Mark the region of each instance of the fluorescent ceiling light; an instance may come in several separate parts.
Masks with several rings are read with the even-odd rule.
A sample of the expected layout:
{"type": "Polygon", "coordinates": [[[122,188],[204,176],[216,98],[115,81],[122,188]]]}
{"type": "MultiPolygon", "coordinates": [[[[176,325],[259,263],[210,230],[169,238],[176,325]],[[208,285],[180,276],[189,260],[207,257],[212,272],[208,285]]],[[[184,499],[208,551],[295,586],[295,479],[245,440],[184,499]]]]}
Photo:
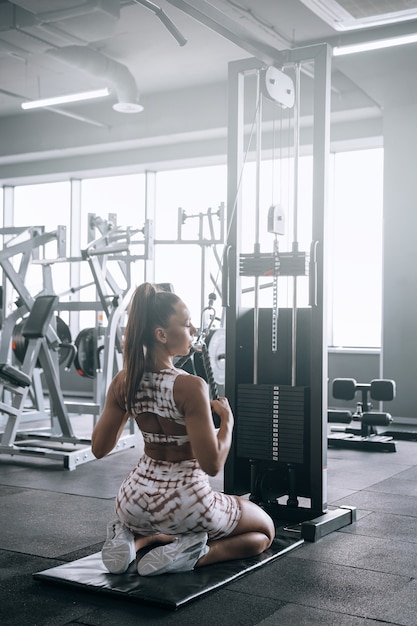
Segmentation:
{"type": "Polygon", "coordinates": [[[417,32],[412,34],[406,35],[384,39],[370,41],[362,43],[337,46],[333,47],[333,56],[339,56],[387,48],[402,45],[404,45],[417,42],[417,32]]]}
{"type": "Polygon", "coordinates": [[[108,88],[98,89],[98,90],[83,92],[61,96],[37,100],[24,102],[20,106],[24,109],[29,109],[40,108],[62,104],[98,98],[105,97],[110,95],[110,91],[108,88]]]}

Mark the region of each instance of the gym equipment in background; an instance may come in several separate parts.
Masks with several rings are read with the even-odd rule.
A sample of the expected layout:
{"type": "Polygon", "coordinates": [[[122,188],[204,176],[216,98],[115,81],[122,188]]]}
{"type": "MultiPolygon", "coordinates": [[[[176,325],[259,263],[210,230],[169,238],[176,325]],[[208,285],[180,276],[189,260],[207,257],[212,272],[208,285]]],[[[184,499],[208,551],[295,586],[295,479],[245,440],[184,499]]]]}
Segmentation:
{"type": "Polygon", "coordinates": [[[393,419],[390,413],[374,411],[371,399],[380,402],[392,401],[395,397],[396,391],[395,381],[387,379],[374,379],[367,383],[359,383],[353,378],[335,378],[332,384],[332,394],[335,399],[350,401],[354,400],[357,393],[361,394],[360,399],[356,404],[356,410],[328,409],[328,423],[345,423],[346,427],[331,427],[328,439],[328,445],[332,447],[339,447],[390,452],[396,452],[396,446],[392,436],[379,432],[377,427],[390,425],[393,419]],[[359,424],[359,429],[355,424],[359,424]]]}
{"type": "MultiPolygon", "coordinates": [[[[70,301],[59,300],[59,311],[69,311],[70,317],[82,311],[90,311],[95,313],[96,325],[80,329],[75,339],[76,354],[74,360],[74,367],[79,376],[92,380],[93,390],[93,401],[66,401],[70,412],[80,414],[92,414],[94,422],[104,406],[106,392],[113,377],[122,368],[122,336],[124,331],[126,311],[133,292],[132,275],[137,261],[147,262],[152,256],[153,244],[153,223],[147,219],[142,229],[118,226],[116,214],[110,213],[106,219],[89,212],[87,226],[88,245],[80,252],[80,256],[68,257],[68,261],[73,264],[87,264],[93,279],[85,287],[93,286],[95,290],[96,300],[81,300],[80,292],[84,286],[73,286],[65,294],[71,293],[70,301]],[[138,244],[143,248],[140,254],[133,252],[138,244]]],[[[130,435],[134,436],[134,425],[129,421],[130,435]]]]}
{"type": "MultiPolygon", "coordinates": [[[[0,412],[9,416],[0,443],[0,454],[7,454],[11,456],[33,456],[61,460],[66,469],[73,470],[78,465],[95,459],[91,451],[91,439],[77,437],[73,430],[61,390],[56,366],[53,356],[53,347],[48,341],[48,334],[54,310],[59,299],[53,295],[45,295],[36,298],[21,331],[23,337],[27,342],[24,358],[20,369],[8,363],[0,363],[0,390],[3,395],[6,390],[11,396],[11,402],[0,402],[0,412]],[[50,403],[49,407],[51,422],[55,422],[51,429],[40,428],[27,432],[19,429],[21,420],[24,414],[26,400],[34,380],[34,373],[41,369],[44,376],[50,403]]],[[[131,437],[130,441],[122,437],[115,451],[135,445],[136,441],[131,437]]]]}
{"type": "MultiPolygon", "coordinates": [[[[58,361],[60,366],[65,366],[66,369],[69,369],[76,356],[76,347],[72,342],[71,332],[67,324],[56,314],[54,321],[56,331],[59,341],[55,348],[59,356],[58,361]]],[[[21,365],[24,361],[28,343],[28,339],[24,336],[23,331],[26,321],[25,316],[21,321],[16,324],[13,330],[12,341],[12,348],[15,358],[21,365]]]]}
{"type": "MultiPolygon", "coordinates": [[[[3,249],[0,253],[0,266],[3,272],[2,301],[2,321],[0,340],[0,364],[23,363],[28,341],[22,334],[24,323],[34,303],[34,298],[25,284],[31,282],[28,276],[29,270],[34,261],[44,256],[46,246],[56,245],[56,254],[58,259],[63,259],[65,255],[66,233],[65,227],[59,225],[55,231],[46,232],[44,226],[32,226],[28,227],[8,227],[0,229],[0,234],[4,239],[3,249]],[[16,292],[17,296],[15,302],[16,308],[12,308],[13,296],[16,292]]],[[[33,371],[31,384],[28,393],[28,399],[32,400],[31,408],[25,406],[19,419],[31,420],[44,419],[50,416],[49,410],[45,405],[41,379],[41,370],[36,366],[33,371]]],[[[47,330],[48,345],[52,351],[54,364],[59,351],[60,358],[65,353],[70,359],[72,351],[72,346],[67,347],[61,352],[64,340],[57,335],[58,325],[55,318],[47,330]]],[[[41,266],[44,284],[50,284],[50,266],[41,266]]],[[[10,394],[7,390],[3,390],[3,399],[6,403],[10,394]]],[[[49,293],[45,290],[42,295],[49,293]]]]}
{"type": "Polygon", "coordinates": [[[77,457],[82,456],[86,461],[89,454],[93,458],[88,441],[77,438],[73,432],[62,396],[59,392],[59,383],[50,348],[47,341],[47,335],[51,320],[58,298],[52,295],[47,295],[36,298],[29,314],[24,323],[21,336],[28,341],[21,369],[15,367],[8,363],[1,363],[0,368],[1,391],[8,390],[12,397],[11,405],[2,401],[0,405],[1,412],[9,416],[4,432],[1,438],[0,453],[12,455],[41,456],[51,458],[60,458],[68,469],[73,469],[78,461],[77,457]],[[38,360],[45,376],[50,396],[50,401],[54,416],[57,418],[62,434],[58,436],[42,431],[30,433],[24,433],[18,430],[35,368],[38,366],[38,360]],[[62,446],[68,444],[84,445],[82,450],[71,451],[65,450],[60,453],[58,443],[62,446]],[[44,442],[54,442],[56,448],[48,449],[44,446],[44,442]]]}
{"type": "Polygon", "coordinates": [[[80,331],[75,339],[76,353],[74,360],[74,365],[77,372],[80,376],[84,376],[91,379],[96,379],[99,361],[98,352],[98,337],[97,328],[85,328],[80,331]]]}
{"type": "MultiPolygon", "coordinates": [[[[0,412],[8,418],[1,438],[0,453],[12,456],[35,456],[61,460],[66,469],[74,469],[80,464],[94,459],[90,439],[75,436],[69,416],[70,412],[82,414],[89,413],[98,414],[103,403],[106,389],[101,385],[99,402],[93,403],[68,402],[64,400],[60,379],[59,365],[70,366],[75,356],[80,363],[82,353],[71,341],[71,334],[66,324],[54,312],[62,306],[53,290],[51,266],[56,262],[75,261],[65,256],[65,227],[59,227],[53,233],[45,233],[43,227],[1,228],[0,234],[9,236],[0,255],[0,265],[3,271],[3,294],[13,289],[18,295],[16,302],[17,308],[3,318],[0,342],[0,389],[1,397],[0,412]],[[25,283],[28,269],[32,265],[38,264],[41,268],[45,290],[33,298],[25,283]],[[50,422],[50,427],[35,428],[31,431],[23,428],[23,423],[37,420],[50,422]],[[45,244],[57,241],[57,257],[52,259],[45,256],[45,244]],[[49,400],[48,407],[44,397],[44,387],[49,400]],[[27,399],[32,399],[32,407],[27,406],[27,399]],[[20,257],[19,270],[15,267],[20,257]],[[13,256],[18,257],[13,264],[13,256]]],[[[109,299],[103,291],[103,285],[109,276],[102,259],[101,307],[106,302],[109,325],[103,333],[103,344],[109,355],[106,372],[108,379],[117,366],[115,345],[120,349],[121,317],[125,311],[130,293],[128,288],[124,294],[118,286],[118,298],[109,299]]],[[[131,419],[128,432],[122,435],[114,452],[137,445],[137,434],[131,419]]],[[[110,238],[103,237],[108,255],[116,251],[110,246],[110,238]]],[[[132,260],[129,252],[123,255],[119,245],[117,251],[129,265],[132,260]]],[[[130,284],[130,264],[124,275],[130,284]]],[[[114,237],[122,237],[119,231],[114,237]]],[[[7,305],[2,301],[3,311],[7,305]]]]}

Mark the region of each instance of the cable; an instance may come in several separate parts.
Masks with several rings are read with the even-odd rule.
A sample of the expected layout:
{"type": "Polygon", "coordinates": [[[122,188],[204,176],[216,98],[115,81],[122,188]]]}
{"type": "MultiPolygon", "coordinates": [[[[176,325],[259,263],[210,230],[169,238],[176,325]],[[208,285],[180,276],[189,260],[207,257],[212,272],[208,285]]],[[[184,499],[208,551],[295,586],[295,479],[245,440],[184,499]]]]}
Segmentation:
{"type": "MultiPolygon", "coordinates": [[[[244,167],[245,167],[247,159],[253,136],[254,130],[256,126],[256,119],[258,114],[258,110],[260,99],[259,99],[255,110],[254,117],[252,121],[251,129],[248,143],[247,148],[244,155],[243,162],[240,174],[239,173],[238,183],[231,213],[231,220],[230,218],[226,234],[226,242],[223,247],[223,251],[226,250],[227,242],[229,238],[230,232],[231,227],[236,210],[238,197],[242,183],[244,167]]],[[[219,266],[216,278],[216,285],[218,282],[221,268],[219,266]]]]}

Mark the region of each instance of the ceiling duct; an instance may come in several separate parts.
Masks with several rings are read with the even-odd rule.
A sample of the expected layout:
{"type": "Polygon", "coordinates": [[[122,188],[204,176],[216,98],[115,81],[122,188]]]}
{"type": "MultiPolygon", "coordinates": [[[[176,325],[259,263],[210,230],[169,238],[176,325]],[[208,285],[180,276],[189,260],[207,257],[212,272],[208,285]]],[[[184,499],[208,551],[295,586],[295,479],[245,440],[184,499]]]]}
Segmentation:
{"type": "Polygon", "coordinates": [[[9,0],[16,8],[16,20],[19,25],[19,29],[25,30],[30,34],[36,35],[42,39],[46,31],[59,38],[62,43],[67,42],[72,44],[75,36],[78,41],[83,40],[90,42],[112,36],[120,18],[120,0],[9,0]]]}
{"type": "Polygon", "coordinates": [[[56,49],[48,50],[48,54],[56,59],[85,72],[103,81],[107,86],[111,86],[116,93],[118,101],[113,108],[118,111],[128,113],[141,111],[143,108],[139,103],[139,95],[135,79],[126,66],[86,46],[71,45],[56,49]]]}

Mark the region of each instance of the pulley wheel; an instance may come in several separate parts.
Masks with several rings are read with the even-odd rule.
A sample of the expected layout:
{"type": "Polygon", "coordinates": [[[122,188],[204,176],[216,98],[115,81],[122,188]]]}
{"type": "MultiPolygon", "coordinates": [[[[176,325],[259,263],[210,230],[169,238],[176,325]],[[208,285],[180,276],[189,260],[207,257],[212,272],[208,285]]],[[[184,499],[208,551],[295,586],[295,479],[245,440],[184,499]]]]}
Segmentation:
{"type": "Polygon", "coordinates": [[[75,345],[78,350],[74,359],[74,363],[77,373],[81,376],[93,379],[96,378],[97,372],[97,328],[87,328],[80,331],[75,341],[75,345]]]}
{"type": "Polygon", "coordinates": [[[225,385],[226,353],[226,334],[224,328],[220,328],[213,331],[208,344],[208,351],[215,382],[219,385],[225,385]]]}
{"type": "MultiPolygon", "coordinates": [[[[224,385],[225,381],[225,329],[219,328],[210,331],[205,340],[206,345],[215,383],[218,385],[224,385]]],[[[195,352],[193,357],[195,372],[197,375],[207,380],[207,378],[203,362],[203,358],[201,352],[195,352]]]]}

